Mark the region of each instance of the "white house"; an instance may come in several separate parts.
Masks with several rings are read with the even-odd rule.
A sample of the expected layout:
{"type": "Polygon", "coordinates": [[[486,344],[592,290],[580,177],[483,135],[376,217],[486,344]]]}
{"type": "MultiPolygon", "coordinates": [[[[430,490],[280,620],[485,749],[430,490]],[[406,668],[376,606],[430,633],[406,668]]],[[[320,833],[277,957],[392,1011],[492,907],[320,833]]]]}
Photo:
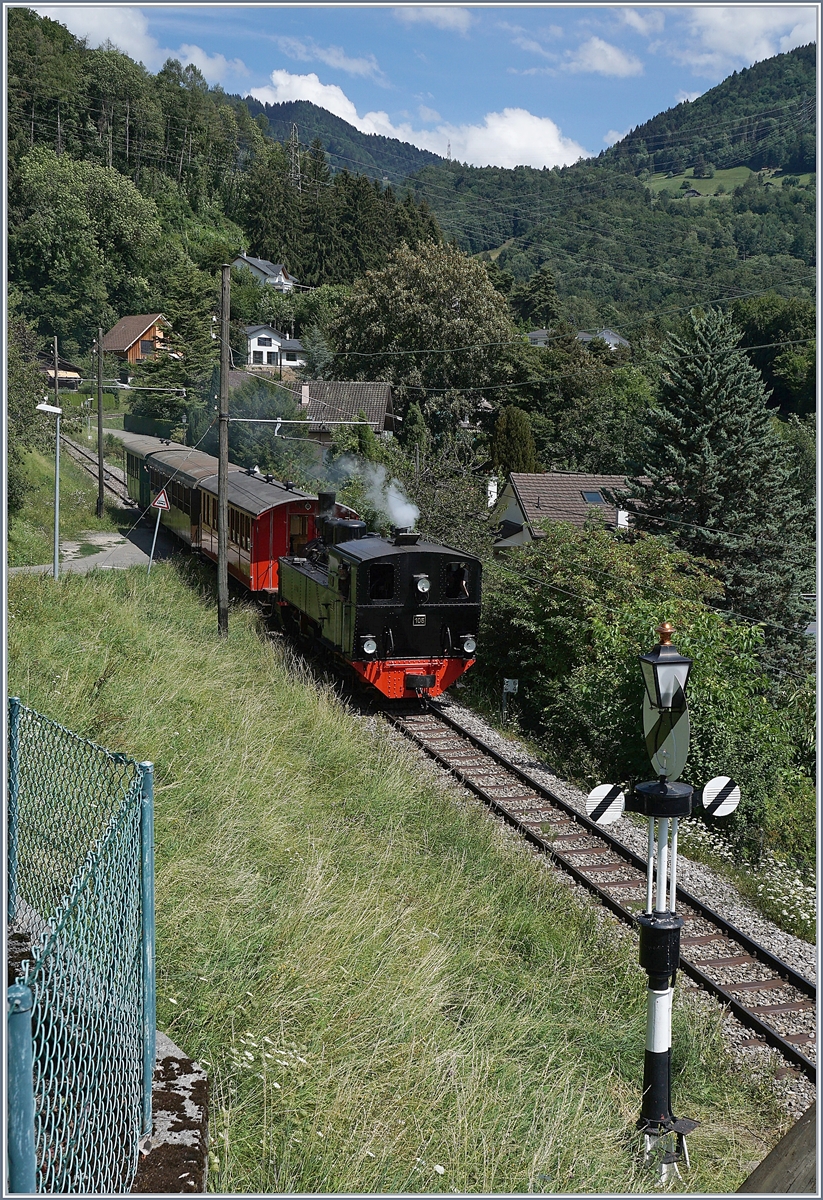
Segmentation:
{"type": "Polygon", "coordinates": [[[293,339],[268,325],[245,326],[247,342],[247,366],[279,371],[282,367],[294,369],[307,365],[303,346],[299,339],[293,339]]]}
{"type": "Polygon", "coordinates": [[[239,254],[232,260],[232,266],[239,269],[244,268],[248,270],[258,282],[273,287],[277,290],[284,293],[290,291],[298,282],[287,270],[283,264],[276,264],[244,254],[239,254]]]}

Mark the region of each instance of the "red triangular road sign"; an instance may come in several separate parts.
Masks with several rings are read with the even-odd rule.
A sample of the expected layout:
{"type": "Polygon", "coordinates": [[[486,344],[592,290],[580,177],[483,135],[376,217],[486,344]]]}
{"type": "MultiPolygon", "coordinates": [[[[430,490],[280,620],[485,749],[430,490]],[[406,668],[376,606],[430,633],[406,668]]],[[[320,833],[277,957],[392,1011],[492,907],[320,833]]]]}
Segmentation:
{"type": "Polygon", "coordinates": [[[162,510],[170,510],[170,504],[165,489],[162,489],[152,502],[151,507],[162,510]]]}

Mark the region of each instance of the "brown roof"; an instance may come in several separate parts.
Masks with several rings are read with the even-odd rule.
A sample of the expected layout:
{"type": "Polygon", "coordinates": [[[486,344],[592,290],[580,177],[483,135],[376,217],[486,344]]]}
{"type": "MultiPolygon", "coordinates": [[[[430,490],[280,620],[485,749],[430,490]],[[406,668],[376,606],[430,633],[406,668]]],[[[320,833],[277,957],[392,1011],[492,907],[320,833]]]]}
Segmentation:
{"type": "Polygon", "coordinates": [[[626,476],[569,472],[552,471],[540,474],[512,473],[510,478],[514,491],[527,522],[534,528],[542,520],[567,521],[580,528],[584,527],[587,517],[595,510],[602,511],[609,526],[617,525],[617,510],[615,504],[591,502],[584,499],[583,492],[621,491],[627,488],[626,476]]]}
{"type": "Polygon", "coordinates": [[[394,431],[394,421],[391,384],[382,382],[338,382],[310,381],[307,414],[312,423],[312,432],[319,432],[324,426],[322,421],[347,420],[357,420],[359,412],[363,411],[367,420],[377,432],[394,431]]]}
{"type": "Polygon", "coordinates": [[[103,336],[103,350],[111,352],[124,352],[131,348],[140,337],[157,322],[168,324],[162,313],[126,316],[121,318],[114,327],[103,336]]]}

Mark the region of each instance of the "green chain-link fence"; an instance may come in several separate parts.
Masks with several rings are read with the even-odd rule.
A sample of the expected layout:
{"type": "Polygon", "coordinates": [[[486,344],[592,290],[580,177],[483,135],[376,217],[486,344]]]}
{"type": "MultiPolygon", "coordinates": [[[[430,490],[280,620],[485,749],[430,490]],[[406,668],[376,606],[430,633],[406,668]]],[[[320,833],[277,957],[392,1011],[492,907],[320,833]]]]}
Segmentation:
{"type": "Polygon", "coordinates": [[[10,945],[16,944],[22,960],[18,978],[8,990],[8,1093],[9,1105],[8,1182],[11,1192],[68,1193],[128,1193],[136,1172],[140,1137],[150,1133],[154,1040],[153,766],[105,750],[12,699],[9,703],[8,846],[8,904],[10,945]]]}

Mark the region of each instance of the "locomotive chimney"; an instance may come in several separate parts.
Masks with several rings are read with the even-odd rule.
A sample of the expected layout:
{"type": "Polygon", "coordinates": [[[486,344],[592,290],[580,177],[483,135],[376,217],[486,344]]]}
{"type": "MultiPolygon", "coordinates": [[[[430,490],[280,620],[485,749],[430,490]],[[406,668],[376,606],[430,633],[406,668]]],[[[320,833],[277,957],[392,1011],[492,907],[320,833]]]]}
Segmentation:
{"type": "Polygon", "coordinates": [[[320,518],[334,515],[336,500],[336,492],[318,492],[318,506],[317,517],[320,518]]]}
{"type": "Polygon", "coordinates": [[[419,542],[420,534],[414,532],[409,528],[396,527],[392,530],[393,538],[393,542],[395,546],[404,546],[415,545],[419,542]]]}

